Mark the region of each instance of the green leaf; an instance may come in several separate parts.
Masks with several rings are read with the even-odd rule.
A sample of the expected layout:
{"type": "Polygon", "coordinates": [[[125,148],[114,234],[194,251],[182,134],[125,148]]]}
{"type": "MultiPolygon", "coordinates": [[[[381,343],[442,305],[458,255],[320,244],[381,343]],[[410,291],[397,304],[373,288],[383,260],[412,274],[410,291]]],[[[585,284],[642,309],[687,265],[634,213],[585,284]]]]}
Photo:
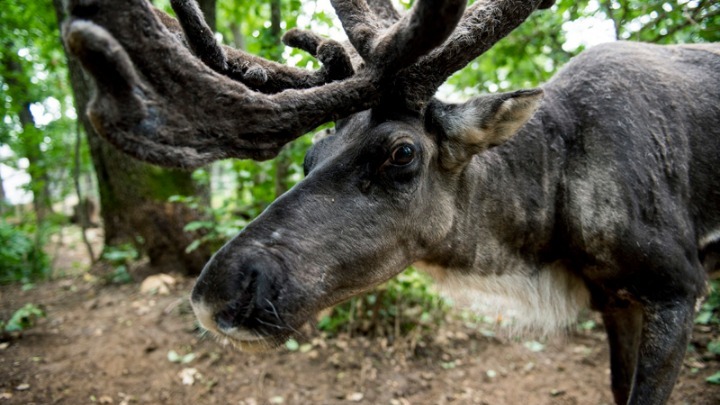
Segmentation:
{"type": "Polygon", "coordinates": [[[16,332],[25,330],[33,326],[38,319],[46,316],[45,312],[33,304],[29,303],[15,311],[11,317],[4,326],[4,330],[7,332],[16,332]]]}
{"type": "Polygon", "coordinates": [[[201,239],[196,239],[187,246],[185,250],[186,253],[190,253],[197,249],[200,245],[201,245],[202,241],[201,239]]]}
{"type": "Polygon", "coordinates": [[[712,318],[713,312],[711,311],[702,311],[701,310],[695,319],[695,323],[703,325],[707,325],[710,321],[712,318]]]}
{"type": "Polygon", "coordinates": [[[189,232],[195,231],[201,229],[209,229],[213,228],[214,224],[212,221],[192,221],[185,225],[184,230],[184,231],[189,232]]]}
{"type": "Polygon", "coordinates": [[[720,340],[715,340],[708,343],[707,348],[711,353],[718,355],[720,355],[720,340]]]}
{"type": "Polygon", "coordinates": [[[524,346],[528,349],[533,352],[539,352],[543,350],[544,350],[545,346],[541,343],[536,341],[528,341],[523,343],[523,347],[524,346]]]}
{"type": "Polygon", "coordinates": [[[196,357],[196,353],[190,353],[183,355],[178,354],[175,350],[169,350],[167,357],[170,362],[182,364],[187,364],[193,361],[196,357]]]}
{"type": "Polygon", "coordinates": [[[720,370],[712,375],[706,378],[705,381],[712,384],[720,384],[720,370]]]}
{"type": "Polygon", "coordinates": [[[300,347],[299,343],[294,339],[289,339],[285,344],[286,348],[291,351],[297,351],[300,347]]]}

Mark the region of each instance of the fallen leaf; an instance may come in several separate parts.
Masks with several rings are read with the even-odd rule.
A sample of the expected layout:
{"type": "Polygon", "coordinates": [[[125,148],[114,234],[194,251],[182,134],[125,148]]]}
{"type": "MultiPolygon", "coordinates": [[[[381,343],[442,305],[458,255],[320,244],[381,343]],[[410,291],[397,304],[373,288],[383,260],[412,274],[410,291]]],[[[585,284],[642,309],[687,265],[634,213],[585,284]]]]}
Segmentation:
{"type": "Polygon", "coordinates": [[[170,362],[183,364],[187,364],[193,361],[196,357],[196,353],[190,353],[183,355],[178,354],[175,350],[169,350],[167,357],[170,362]]]}
{"type": "Polygon", "coordinates": [[[141,284],[140,289],[141,293],[148,294],[169,295],[171,287],[173,287],[176,283],[175,278],[169,275],[162,273],[154,275],[148,276],[141,284]]]}
{"type": "Polygon", "coordinates": [[[565,390],[557,389],[553,389],[550,391],[550,395],[553,397],[561,396],[565,394],[566,391],[565,390]]]}
{"type": "Polygon", "coordinates": [[[528,341],[523,343],[524,346],[528,349],[533,352],[539,352],[543,350],[545,346],[541,343],[536,341],[528,341]]]}
{"type": "Polygon", "coordinates": [[[196,379],[200,379],[201,375],[196,368],[185,368],[178,374],[181,378],[183,386],[184,385],[192,386],[195,382],[196,379]]]}

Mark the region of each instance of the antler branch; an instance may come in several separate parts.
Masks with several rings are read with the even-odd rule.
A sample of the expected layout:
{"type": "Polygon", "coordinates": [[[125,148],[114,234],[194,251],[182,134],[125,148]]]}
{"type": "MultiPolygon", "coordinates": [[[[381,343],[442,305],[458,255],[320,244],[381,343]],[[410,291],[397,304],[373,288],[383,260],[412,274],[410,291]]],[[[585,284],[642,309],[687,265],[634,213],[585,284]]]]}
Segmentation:
{"type": "MultiPolygon", "coordinates": [[[[346,32],[351,43],[366,62],[383,66],[389,71],[395,72],[399,67],[407,66],[415,62],[420,57],[439,45],[450,35],[460,19],[465,8],[466,0],[418,0],[410,11],[388,28],[384,26],[383,21],[376,16],[365,0],[354,0],[350,1],[330,0],[346,32]]],[[[388,4],[375,0],[372,6],[379,12],[387,11],[388,4]]]]}
{"type": "Polygon", "coordinates": [[[485,52],[523,22],[537,8],[548,8],[553,4],[553,0],[479,0],[467,9],[461,21],[449,39],[440,47],[429,53],[417,63],[405,70],[396,83],[397,96],[392,99],[404,99],[409,109],[422,110],[443,82],[455,72],[461,69],[477,57],[485,52]]]}
{"type": "MultiPolygon", "coordinates": [[[[185,33],[184,37],[193,53],[212,69],[233,79],[243,83],[252,89],[265,93],[276,93],[285,89],[294,88],[299,89],[315,87],[332,81],[345,79],[354,73],[344,48],[335,41],[323,39],[311,33],[316,41],[314,50],[303,48],[321,61],[324,67],[314,72],[287,66],[252,55],[217,43],[212,31],[205,21],[201,11],[194,0],[171,0],[171,4],[185,33]]],[[[166,15],[160,19],[171,31],[176,24],[175,20],[166,15]]],[[[156,9],[156,15],[165,14],[156,9]]]]}
{"type": "Polygon", "coordinates": [[[71,11],[75,17],[64,26],[64,37],[70,50],[95,79],[97,90],[87,112],[98,132],[122,150],[137,158],[161,165],[181,167],[194,167],[219,159],[230,157],[265,159],[275,156],[284,144],[323,123],[370,107],[376,103],[380,95],[375,79],[369,71],[341,82],[335,82],[302,90],[286,90],[273,95],[253,92],[243,84],[215,72],[189,53],[176,36],[167,31],[144,0],[108,1],[78,1],[71,2],[71,11]],[[76,16],[89,17],[92,21],[80,19],[76,16]]]}

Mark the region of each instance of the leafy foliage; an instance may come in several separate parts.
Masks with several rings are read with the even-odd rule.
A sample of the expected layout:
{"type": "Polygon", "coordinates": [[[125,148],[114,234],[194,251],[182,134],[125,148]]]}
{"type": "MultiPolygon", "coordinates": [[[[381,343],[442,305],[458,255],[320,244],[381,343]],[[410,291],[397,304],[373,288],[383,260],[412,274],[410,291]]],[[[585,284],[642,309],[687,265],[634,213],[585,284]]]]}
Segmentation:
{"type": "Polygon", "coordinates": [[[444,302],[430,286],[430,282],[427,276],[411,268],[372,291],[353,298],[348,301],[333,308],[329,314],[320,319],[318,325],[319,329],[333,335],[343,332],[353,335],[361,335],[380,336],[396,339],[418,329],[422,330],[436,325],[442,322],[446,313],[447,306],[444,302]]]}
{"type": "MultiPolygon", "coordinates": [[[[28,2],[16,0],[8,0],[3,3],[3,12],[0,16],[0,96],[0,144],[8,145],[13,154],[0,162],[16,169],[26,169],[32,180],[28,187],[37,200],[40,193],[49,192],[52,197],[59,199],[69,194],[72,190],[69,173],[68,151],[72,150],[75,139],[75,118],[71,90],[67,81],[67,70],[52,5],[49,1],[28,2]]],[[[87,173],[90,169],[89,157],[84,145],[82,164],[83,171],[87,173]]]]}
{"type": "Polygon", "coordinates": [[[10,319],[6,322],[0,320],[0,330],[7,333],[21,332],[32,327],[39,318],[44,318],[46,315],[43,310],[33,304],[29,303],[14,312],[10,319]]]}
{"type": "Polygon", "coordinates": [[[48,276],[50,270],[48,257],[38,246],[33,239],[30,234],[8,223],[4,219],[0,219],[0,284],[4,284],[14,282],[20,282],[27,284],[43,279],[48,276]]]}
{"type": "Polygon", "coordinates": [[[453,92],[468,97],[483,92],[492,92],[537,86],[551,78],[564,63],[584,49],[584,45],[574,48],[568,48],[568,30],[574,22],[586,26],[610,23],[615,39],[660,43],[720,42],[720,4],[714,1],[614,0],[558,0],[553,8],[535,13],[509,36],[499,42],[495,46],[464,69],[456,73],[448,82],[453,88],[453,92]]]}

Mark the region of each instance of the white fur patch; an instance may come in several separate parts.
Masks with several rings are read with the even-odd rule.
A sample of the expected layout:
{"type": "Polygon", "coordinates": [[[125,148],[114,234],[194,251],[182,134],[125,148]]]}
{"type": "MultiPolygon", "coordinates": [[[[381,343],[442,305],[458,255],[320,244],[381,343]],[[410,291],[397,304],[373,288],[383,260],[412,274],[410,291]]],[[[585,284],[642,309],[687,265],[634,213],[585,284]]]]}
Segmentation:
{"type": "Polygon", "coordinates": [[[213,321],[212,311],[203,303],[198,303],[191,300],[191,304],[194,313],[198,321],[202,327],[208,330],[213,331],[217,331],[214,320],[213,321]]]}
{"type": "Polygon", "coordinates": [[[214,320],[212,310],[204,303],[198,303],[191,300],[191,305],[197,319],[202,327],[220,336],[225,336],[235,341],[246,342],[260,341],[264,339],[255,333],[234,327],[228,330],[220,331],[214,320]]]}
{"type": "Polygon", "coordinates": [[[719,240],[720,240],[720,229],[716,229],[701,237],[698,242],[698,246],[701,250],[708,246],[710,244],[719,240]]]}
{"type": "Polygon", "coordinates": [[[417,268],[427,272],[436,279],[442,292],[447,294],[461,304],[468,303],[471,309],[481,314],[494,316],[499,315],[506,321],[510,321],[510,333],[515,334],[532,334],[549,335],[567,328],[575,323],[579,312],[589,306],[589,293],[582,280],[559,265],[548,266],[533,274],[525,269],[513,269],[501,275],[483,275],[479,274],[465,275],[420,262],[413,265],[417,268]]]}

